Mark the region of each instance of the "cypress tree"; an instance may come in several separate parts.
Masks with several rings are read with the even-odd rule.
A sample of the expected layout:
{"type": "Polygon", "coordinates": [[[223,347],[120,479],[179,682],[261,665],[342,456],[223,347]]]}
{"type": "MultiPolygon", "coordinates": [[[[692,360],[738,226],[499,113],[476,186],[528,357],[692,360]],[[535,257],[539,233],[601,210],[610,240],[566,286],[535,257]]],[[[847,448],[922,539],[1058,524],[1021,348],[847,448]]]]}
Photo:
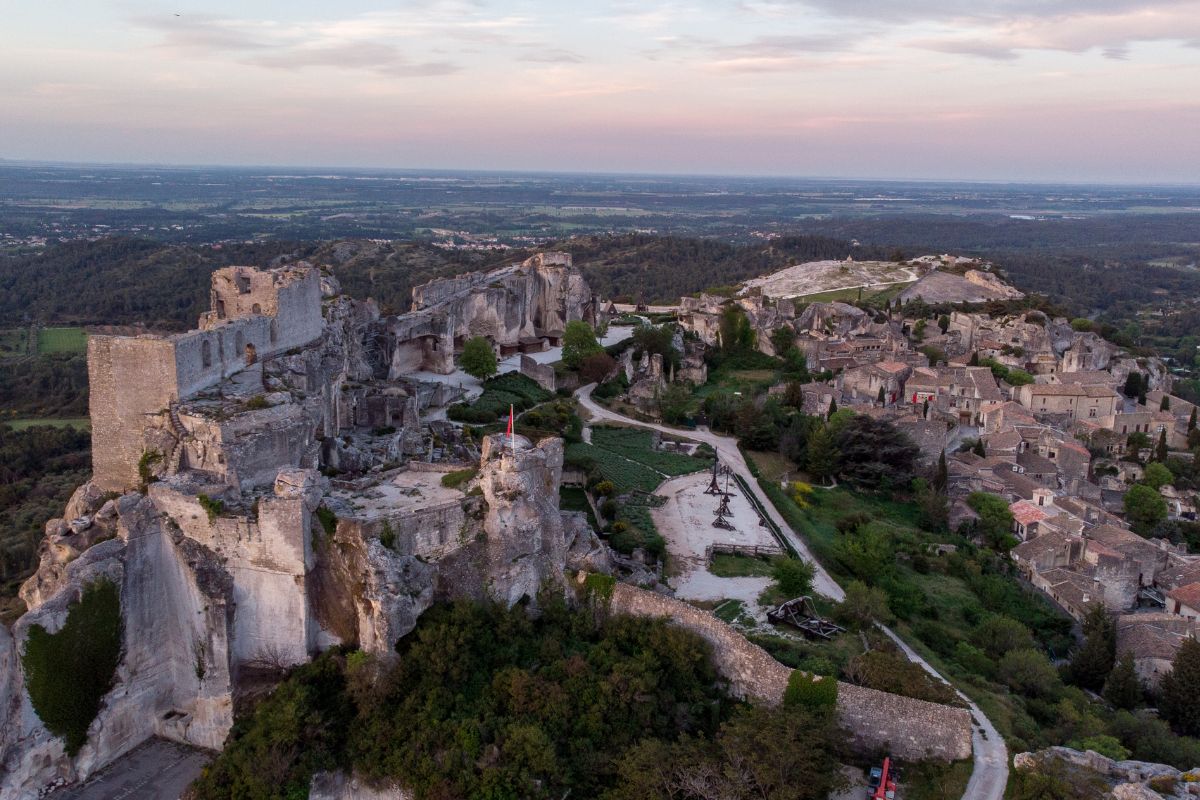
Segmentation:
{"type": "Polygon", "coordinates": [[[828,408],[827,414],[827,418],[831,416],[838,411],[838,406],[834,397],[832,397],[828,408]]]}
{"type": "Polygon", "coordinates": [[[1184,640],[1174,659],[1171,672],[1162,679],[1159,693],[1158,704],[1160,716],[1168,721],[1178,734],[1192,736],[1200,735],[1200,642],[1190,638],[1184,640]]]}
{"type": "Polygon", "coordinates": [[[1131,710],[1135,708],[1141,703],[1143,695],[1143,689],[1135,669],[1133,654],[1129,651],[1125,651],[1120,657],[1105,683],[1103,689],[1103,696],[1113,707],[1123,710],[1131,710]]]}
{"type": "Polygon", "coordinates": [[[1069,666],[1069,674],[1073,682],[1082,687],[1095,691],[1100,691],[1113,668],[1115,657],[1115,626],[1102,603],[1096,603],[1089,610],[1083,621],[1083,626],[1086,637],[1082,646],[1073,653],[1069,666]]]}
{"type": "Polygon", "coordinates": [[[985,446],[981,439],[977,439],[973,448],[974,452],[981,457],[986,457],[986,451],[985,446]]]}
{"type": "Polygon", "coordinates": [[[1167,436],[1165,427],[1160,433],[1159,440],[1156,447],[1155,454],[1155,460],[1161,463],[1165,463],[1168,457],[1167,436]]]}
{"type": "Polygon", "coordinates": [[[877,400],[881,405],[885,403],[886,399],[885,389],[883,385],[880,385],[878,393],[877,400]]]}
{"type": "Polygon", "coordinates": [[[1189,433],[1197,428],[1197,408],[1193,407],[1190,415],[1188,424],[1187,429],[1189,433]]]}
{"type": "Polygon", "coordinates": [[[936,472],[933,481],[933,487],[939,492],[944,491],[948,482],[948,468],[944,449],[940,454],[936,472]]]}
{"type": "Polygon", "coordinates": [[[1170,411],[1170,399],[1169,395],[1164,394],[1160,402],[1160,411],[1170,411]]]}

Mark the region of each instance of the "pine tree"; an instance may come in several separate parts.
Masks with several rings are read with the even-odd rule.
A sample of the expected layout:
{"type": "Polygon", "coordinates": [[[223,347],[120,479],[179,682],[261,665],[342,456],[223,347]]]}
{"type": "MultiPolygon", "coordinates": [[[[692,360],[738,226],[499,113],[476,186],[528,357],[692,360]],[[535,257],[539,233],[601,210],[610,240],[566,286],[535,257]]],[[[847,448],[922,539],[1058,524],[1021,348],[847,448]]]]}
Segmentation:
{"type": "Polygon", "coordinates": [[[1142,702],[1143,688],[1136,672],[1133,655],[1129,650],[1122,654],[1111,672],[1103,688],[1103,696],[1115,708],[1123,710],[1133,710],[1142,702]]]}
{"type": "Polygon", "coordinates": [[[933,487],[939,492],[945,491],[948,481],[948,466],[944,449],[940,454],[938,463],[933,482],[933,487]]]}
{"type": "Polygon", "coordinates": [[[1160,433],[1159,440],[1156,447],[1154,460],[1164,464],[1168,457],[1167,435],[1165,427],[1160,433]]]}
{"type": "Polygon", "coordinates": [[[1094,691],[1100,691],[1113,668],[1115,657],[1115,626],[1102,603],[1096,603],[1089,610],[1083,621],[1083,627],[1086,637],[1082,646],[1073,653],[1069,666],[1069,674],[1073,682],[1082,687],[1094,691]]]}
{"type": "Polygon", "coordinates": [[[1144,392],[1141,373],[1132,370],[1128,375],[1123,388],[1123,394],[1130,398],[1139,396],[1144,392]]]}
{"type": "Polygon", "coordinates": [[[816,480],[823,481],[834,477],[837,469],[838,452],[832,436],[826,425],[814,430],[807,442],[807,466],[810,473],[816,480]]]}
{"type": "Polygon", "coordinates": [[[1187,637],[1183,642],[1173,661],[1172,670],[1162,680],[1159,691],[1158,706],[1160,716],[1168,721],[1174,730],[1181,735],[1193,736],[1200,735],[1200,642],[1187,637]]]}

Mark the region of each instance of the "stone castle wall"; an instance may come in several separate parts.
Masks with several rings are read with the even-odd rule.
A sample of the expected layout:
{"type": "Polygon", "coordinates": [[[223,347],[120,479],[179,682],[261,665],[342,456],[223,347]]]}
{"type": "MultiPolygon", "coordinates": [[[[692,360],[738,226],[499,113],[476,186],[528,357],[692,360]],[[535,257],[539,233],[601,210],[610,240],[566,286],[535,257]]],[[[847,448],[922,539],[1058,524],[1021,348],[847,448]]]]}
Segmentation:
{"type": "Polygon", "coordinates": [[[173,349],[169,341],[154,337],[129,337],[91,336],[88,342],[89,410],[92,426],[92,445],[94,480],[104,491],[120,491],[139,485],[138,464],[146,448],[143,433],[150,416],[164,411],[177,397],[177,372],[173,349]]]}
{"type": "MultiPolygon", "coordinates": [[[[887,751],[893,756],[909,760],[938,759],[950,761],[971,757],[971,717],[967,710],[923,701],[839,682],[838,713],[841,724],[850,733],[855,748],[865,752],[887,751]]],[[[714,664],[737,696],[775,705],[781,703],[792,670],[776,661],[763,649],[752,643],[731,627],[707,612],[675,599],[619,582],[614,588],[610,608],[613,612],[642,617],[666,618],[700,636],[712,645],[714,664]]]]}
{"type": "Polygon", "coordinates": [[[214,303],[219,299],[225,311],[209,311],[201,320],[201,329],[168,337],[149,336],[129,337],[99,336],[89,337],[88,354],[94,473],[97,483],[106,490],[121,491],[139,486],[138,462],[146,449],[144,433],[149,416],[166,410],[172,403],[196,394],[266,358],[310,343],[321,336],[323,325],[319,272],[311,268],[261,271],[237,266],[214,273],[214,303]],[[248,276],[250,291],[241,292],[235,280],[230,287],[221,285],[233,275],[248,276]]]}

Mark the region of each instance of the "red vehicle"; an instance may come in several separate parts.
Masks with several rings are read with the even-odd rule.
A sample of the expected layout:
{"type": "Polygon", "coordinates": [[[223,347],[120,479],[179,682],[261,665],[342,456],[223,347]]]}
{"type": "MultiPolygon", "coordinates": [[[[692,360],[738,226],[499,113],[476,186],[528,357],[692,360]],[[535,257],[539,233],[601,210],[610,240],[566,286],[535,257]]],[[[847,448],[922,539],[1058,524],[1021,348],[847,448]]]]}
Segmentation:
{"type": "Polygon", "coordinates": [[[885,757],[881,766],[871,768],[869,775],[868,800],[896,800],[896,770],[889,757],[885,757]]]}

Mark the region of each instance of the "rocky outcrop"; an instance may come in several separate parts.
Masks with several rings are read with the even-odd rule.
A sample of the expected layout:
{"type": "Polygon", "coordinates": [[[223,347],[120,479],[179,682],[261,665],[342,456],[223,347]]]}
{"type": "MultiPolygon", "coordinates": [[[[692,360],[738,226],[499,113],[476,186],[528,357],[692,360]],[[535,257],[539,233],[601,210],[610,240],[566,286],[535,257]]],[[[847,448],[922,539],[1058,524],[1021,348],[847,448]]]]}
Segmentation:
{"type": "Polygon", "coordinates": [[[1093,751],[1080,751],[1065,747],[1051,747],[1040,751],[1019,753],[1013,757],[1013,767],[1019,771],[1039,771],[1047,761],[1058,761],[1068,770],[1093,781],[1098,780],[1109,787],[1112,796],[1118,800],[1161,800],[1165,798],[1191,798],[1197,796],[1189,788],[1200,784],[1200,767],[1182,771],[1168,765],[1134,760],[1115,760],[1093,751]]]}
{"type": "Polygon", "coordinates": [[[486,555],[485,591],[494,600],[512,605],[526,597],[534,600],[545,581],[565,587],[563,572],[566,559],[566,549],[558,493],[563,461],[563,441],[557,438],[541,440],[535,448],[525,437],[515,436],[515,448],[504,435],[484,438],[479,481],[487,506],[482,525],[486,555]]]}
{"type": "Polygon", "coordinates": [[[399,787],[378,788],[369,785],[356,776],[349,776],[342,772],[319,772],[314,775],[311,781],[308,800],[411,800],[413,794],[399,787]]]}

